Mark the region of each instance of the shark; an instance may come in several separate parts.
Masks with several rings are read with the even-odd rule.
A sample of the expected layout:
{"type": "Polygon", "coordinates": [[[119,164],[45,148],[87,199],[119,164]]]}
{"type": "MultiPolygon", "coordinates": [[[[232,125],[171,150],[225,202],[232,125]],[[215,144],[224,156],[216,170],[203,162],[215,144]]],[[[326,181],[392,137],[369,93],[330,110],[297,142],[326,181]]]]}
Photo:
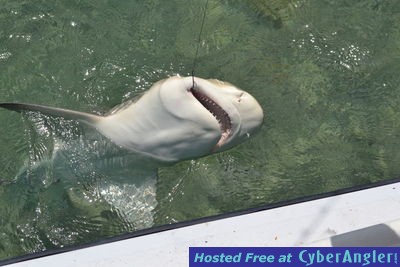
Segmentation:
{"type": "Polygon", "coordinates": [[[263,109],[252,95],[230,83],[214,79],[206,79],[195,77],[173,76],[157,82],[138,99],[127,101],[113,108],[104,115],[100,115],[67,109],[34,104],[10,102],[0,103],[0,107],[18,112],[27,111],[35,111],[46,115],[60,117],[70,120],[76,120],[92,127],[115,144],[121,147],[157,161],[172,163],[184,160],[193,159],[227,150],[245,141],[260,129],[264,118],[263,109]]]}

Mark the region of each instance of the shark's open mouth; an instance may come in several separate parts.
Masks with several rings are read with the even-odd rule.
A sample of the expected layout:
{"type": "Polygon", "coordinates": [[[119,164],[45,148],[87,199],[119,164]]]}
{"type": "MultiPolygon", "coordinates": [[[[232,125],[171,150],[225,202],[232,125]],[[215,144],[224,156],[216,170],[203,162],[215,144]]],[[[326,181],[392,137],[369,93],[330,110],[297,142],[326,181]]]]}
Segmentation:
{"type": "Polygon", "coordinates": [[[232,132],[232,125],[231,120],[228,113],[225,110],[209,97],[198,91],[200,90],[191,89],[190,91],[197,100],[215,117],[218,122],[220,126],[221,132],[221,137],[220,139],[214,148],[216,151],[219,147],[223,146],[222,145],[232,132]]]}

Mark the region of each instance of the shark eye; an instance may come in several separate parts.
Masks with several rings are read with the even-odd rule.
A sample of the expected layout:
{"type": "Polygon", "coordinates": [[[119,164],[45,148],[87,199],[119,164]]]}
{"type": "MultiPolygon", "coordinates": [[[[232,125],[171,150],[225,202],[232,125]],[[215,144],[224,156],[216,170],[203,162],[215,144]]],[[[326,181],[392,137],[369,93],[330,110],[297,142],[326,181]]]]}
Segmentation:
{"type": "Polygon", "coordinates": [[[242,98],[245,94],[243,91],[239,96],[237,100],[237,102],[239,102],[240,103],[242,99],[242,98]]]}

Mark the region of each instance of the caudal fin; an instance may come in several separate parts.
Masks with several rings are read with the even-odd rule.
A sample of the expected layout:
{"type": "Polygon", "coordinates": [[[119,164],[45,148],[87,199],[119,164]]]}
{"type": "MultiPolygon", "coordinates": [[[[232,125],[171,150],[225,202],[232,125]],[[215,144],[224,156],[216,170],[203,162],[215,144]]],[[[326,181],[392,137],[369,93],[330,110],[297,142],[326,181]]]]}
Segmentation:
{"type": "Polygon", "coordinates": [[[102,117],[97,115],[71,110],[59,108],[45,106],[33,104],[17,103],[0,103],[0,107],[11,110],[19,112],[24,111],[36,111],[51,116],[62,117],[66,119],[77,120],[88,124],[94,126],[102,117]]]}

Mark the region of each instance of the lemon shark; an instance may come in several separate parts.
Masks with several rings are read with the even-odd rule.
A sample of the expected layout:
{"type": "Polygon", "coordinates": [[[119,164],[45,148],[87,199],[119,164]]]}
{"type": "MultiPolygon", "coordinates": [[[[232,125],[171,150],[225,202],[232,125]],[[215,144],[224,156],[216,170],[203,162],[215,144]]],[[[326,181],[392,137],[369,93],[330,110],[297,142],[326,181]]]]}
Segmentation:
{"type": "Polygon", "coordinates": [[[118,146],[162,162],[175,162],[183,160],[192,159],[227,150],[245,141],[259,129],[263,121],[263,110],[255,98],[248,93],[229,83],[213,79],[204,79],[196,77],[186,77],[174,76],[157,82],[138,99],[120,104],[103,116],[77,111],[34,104],[18,103],[0,103],[0,107],[16,111],[36,111],[44,114],[82,122],[91,126],[118,146]]]}

